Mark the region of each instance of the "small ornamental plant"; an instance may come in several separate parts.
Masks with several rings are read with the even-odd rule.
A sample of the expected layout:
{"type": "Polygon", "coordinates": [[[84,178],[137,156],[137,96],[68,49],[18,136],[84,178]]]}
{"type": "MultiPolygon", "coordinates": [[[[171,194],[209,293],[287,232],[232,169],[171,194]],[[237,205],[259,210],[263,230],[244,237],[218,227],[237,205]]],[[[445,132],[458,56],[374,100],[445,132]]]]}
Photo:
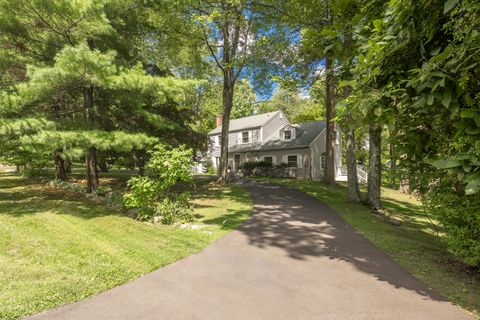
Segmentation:
{"type": "Polygon", "coordinates": [[[169,148],[165,145],[159,144],[154,149],[149,152],[150,157],[145,168],[145,175],[131,178],[128,182],[128,191],[124,196],[124,203],[126,208],[138,210],[136,214],[138,219],[152,222],[166,224],[190,222],[194,220],[194,215],[193,208],[190,202],[190,194],[184,190],[186,185],[193,186],[193,180],[191,171],[193,155],[193,151],[187,148],[183,145],[177,148],[169,148]]]}

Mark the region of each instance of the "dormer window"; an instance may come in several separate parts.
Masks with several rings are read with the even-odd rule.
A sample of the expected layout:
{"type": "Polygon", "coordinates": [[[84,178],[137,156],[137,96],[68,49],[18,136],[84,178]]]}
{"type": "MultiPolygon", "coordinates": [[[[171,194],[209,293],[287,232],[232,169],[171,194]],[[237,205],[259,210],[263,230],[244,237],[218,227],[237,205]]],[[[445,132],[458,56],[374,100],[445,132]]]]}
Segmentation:
{"type": "Polygon", "coordinates": [[[242,135],[242,143],[249,143],[250,141],[250,135],[248,131],[245,131],[241,133],[242,135]]]}
{"type": "Polygon", "coordinates": [[[284,133],[284,140],[291,140],[292,138],[292,134],[291,130],[285,130],[284,133]]]}

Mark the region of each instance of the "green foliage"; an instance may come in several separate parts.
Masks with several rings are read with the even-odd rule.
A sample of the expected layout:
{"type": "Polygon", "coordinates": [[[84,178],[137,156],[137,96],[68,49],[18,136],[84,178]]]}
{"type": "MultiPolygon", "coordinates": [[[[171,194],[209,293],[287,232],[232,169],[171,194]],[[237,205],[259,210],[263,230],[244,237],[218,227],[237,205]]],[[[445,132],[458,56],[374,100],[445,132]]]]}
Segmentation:
{"type": "Polygon", "coordinates": [[[478,93],[480,73],[480,57],[478,50],[480,43],[480,4],[476,1],[446,1],[442,2],[400,0],[389,2],[385,10],[365,25],[361,33],[366,42],[359,54],[356,69],[357,77],[353,84],[356,89],[349,102],[363,123],[377,122],[387,125],[390,131],[397,133],[388,141],[395,144],[401,157],[400,168],[403,180],[409,180],[410,190],[418,193],[447,231],[447,240],[451,250],[463,261],[474,266],[479,264],[478,253],[478,236],[480,229],[478,222],[478,194],[480,190],[480,141],[480,118],[477,114],[480,106],[480,97],[478,93]]]}
{"type": "MultiPolygon", "coordinates": [[[[51,127],[40,126],[34,131],[20,133],[8,141],[8,145],[0,146],[3,155],[11,157],[10,163],[23,164],[42,152],[60,155],[63,159],[78,159],[84,157],[86,148],[95,147],[98,158],[107,158],[107,153],[123,153],[124,157],[136,155],[160,140],[174,144],[188,143],[197,147],[202,136],[193,132],[190,125],[193,121],[192,101],[186,99],[200,82],[196,80],[179,78],[180,71],[184,66],[172,65],[173,61],[187,62],[187,55],[180,59],[173,58],[179,52],[194,48],[183,41],[174,41],[178,36],[177,29],[159,33],[155,28],[159,24],[179,27],[184,19],[175,14],[180,5],[172,2],[165,6],[128,0],[120,2],[76,1],[33,1],[19,0],[14,3],[0,0],[0,115],[5,122],[15,121],[26,114],[35,119],[44,119],[53,123],[51,127]],[[86,90],[92,90],[92,101],[86,105],[86,90]],[[154,7],[164,15],[162,19],[153,11],[154,7]],[[170,46],[167,51],[163,46],[167,42],[170,46]],[[20,150],[20,156],[13,151],[20,150]]],[[[189,57],[199,56],[199,52],[191,51],[189,57]]]]}
{"type": "Polygon", "coordinates": [[[324,106],[324,88],[318,81],[310,88],[310,96],[302,97],[297,89],[290,89],[281,88],[275,92],[269,100],[266,100],[259,103],[256,108],[259,113],[269,112],[281,110],[292,123],[302,123],[320,120],[323,119],[325,114],[323,104],[324,106]]]}
{"type": "MultiPolygon", "coordinates": [[[[292,179],[275,179],[271,182],[284,184],[310,194],[337,211],[344,219],[376,246],[385,252],[408,271],[434,289],[438,293],[461,306],[478,313],[480,309],[480,292],[478,288],[478,275],[476,271],[468,272],[464,265],[453,262],[453,256],[449,253],[441,238],[437,236],[435,228],[426,216],[421,203],[411,195],[387,188],[382,188],[382,202],[392,217],[403,222],[400,226],[384,223],[372,214],[370,209],[362,205],[347,201],[347,188],[341,185],[331,186],[312,181],[292,179]]],[[[443,233],[443,228],[437,226],[438,230],[443,233]]]]}
{"type": "Polygon", "coordinates": [[[12,163],[12,162],[20,167],[20,172],[25,176],[30,177],[53,176],[54,172],[49,169],[49,165],[52,161],[52,153],[45,149],[41,149],[34,152],[26,152],[22,150],[17,151],[14,158],[6,159],[12,163]]]}
{"type": "Polygon", "coordinates": [[[138,217],[143,220],[168,224],[176,222],[188,222],[193,220],[193,211],[189,199],[188,193],[182,190],[180,184],[185,184],[190,185],[193,183],[191,171],[193,155],[192,150],[183,146],[173,149],[169,149],[164,145],[159,144],[150,153],[150,158],[146,166],[145,176],[131,178],[128,182],[129,192],[124,196],[126,208],[138,208],[138,217]]]}
{"type": "Polygon", "coordinates": [[[148,148],[154,145],[158,142],[157,138],[148,136],[142,133],[128,133],[121,131],[113,131],[109,132],[101,131],[59,131],[43,130],[34,135],[24,136],[20,137],[20,142],[25,149],[32,152],[49,147],[56,149],[62,149],[64,154],[70,158],[75,159],[81,158],[88,147],[94,147],[101,151],[106,151],[111,150],[119,152],[125,152],[133,150],[140,150],[148,148]]]}
{"type": "Polygon", "coordinates": [[[19,139],[24,136],[32,136],[43,130],[52,130],[56,126],[54,122],[41,118],[20,118],[0,121],[0,150],[3,150],[0,154],[0,160],[2,163],[16,165],[24,167],[24,174],[31,175],[41,174],[49,161],[51,161],[52,155],[50,148],[39,148],[33,153],[20,143],[19,139]]]}
{"type": "Polygon", "coordinates": [[[290,177],[290,170],[287,163],[282,163],[275,165],[269,162],[261,161],[247,161],[241,165],[242,172],[247,176],[255,176],[278,177],[290,177]]]}
{"type": "MultiPolygon", "coordinates": [[[[207,83],[203,83],[197,90],[197,109],[196,113],[197,119],[195,126],[198,131],[206,133],[215,128],[216,123],[215,122],[216,116],[223,113],[222,100],[222,84],[218,82],[212,81],[207,83]]],[[[254,90],[248,81],[244,80],[241,80],[236,83],[233,98],[233,107],[231,113],[231,118],[233,119],[253,115],[255,110],[256,98],[254,90]]]]}
{"type": "Polygon", "coordinates": [[[427,191],[422,196],[422,201],[438,220],[447,229],[445,240],[452,252],[464,262],[472,266],[476,266],[480,265],[480,218],[478,212],[480,205],[480,197],[478,193],[472,195],[466,196],[460,191],[463,187],[456,174],[452,172],[448,173],[445,172],[435,183],[431,184],[427,191]]]}
{"type": "MultiPolygon", "coordinates": [[[[107,207],[101,202],[92,202],[59,188],[52,188],[17,175],[3,173],[0,177],[0,188],[9,192],[1,192],[0,213],[0,267],[1,273],[0,316],[1,320],[14,320],[67,304],[76,302],[112,288],[129,282],[141,276],[201,250],[237,226],[247,218],[253,206],[249,193],[241,186],[221,187],[209,184],[201,185],[193,192],[194,203],[199,205],[195,210],[200,217],[196,223],[202,227],[198,229],[169,226],[159,227],[133,220],[107,207]]],[[[115,187],[123,187],[123,180],[116,180],[115,187]]],[[[114,179],[113,175],[106,178],[114,179]]]]}
{"type": "Polygon", "coordinates": [[[190,222],[194,221],[194,212],[193,207],[190,202],[190,195],[187,193],[182,193],[177,196],[172,198],[165,197],[160,203],[158,203],[155,209],[155,216],[153,220],[155,222],[159,222],[163,224],[171,224],[177,222],[190,222]]]}
{"type": "Polygon", "coordinates": [[[216,175],[217,173],[217,169],[214,167],[211,159],[207,159],[206,164],[206,173],[212,175],[216,175]]]}
{"type": "Polygon", "coordinates": [[[244,162],[240,167],[241,169],[246,170],[251,170],[255,168],[270,168],[273,166],[272,163],[263,161],[246,161],[248,162],[244,162]]]}
{"type": "Polygon", "coordinates": [[[54,179],[49,182],[48,185],[51,186],[59,188],[81,194],[85,193],[85,190],[83,186],[77,183],[69,182],[71,181],[63,181],[58,179],[54,179]]]}

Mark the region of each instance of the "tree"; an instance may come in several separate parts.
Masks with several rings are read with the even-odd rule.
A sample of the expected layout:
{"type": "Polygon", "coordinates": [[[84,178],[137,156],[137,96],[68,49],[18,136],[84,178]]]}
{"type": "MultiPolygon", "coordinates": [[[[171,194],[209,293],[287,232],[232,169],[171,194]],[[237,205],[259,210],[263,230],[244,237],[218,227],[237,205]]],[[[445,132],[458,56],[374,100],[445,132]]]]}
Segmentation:
{"type": "Polygon", "coordinates": [[[324,89],[320,82],[320,80],[312,85],[308,93],[308,96],[302,96],[297,88],[284,88],[280,84],[280,88],[275,91],[270,99],[258,103],[256,107],[258,113],[272,112],[273,111],[281,110],[292,123],[302,123],[320,120],[325,118],[324,110],[323,106],[324,102],[323,96],[324,89]]]}
{"type": "MultiPolygon", "coordinates": [[[[172,49],[178,49],[184,45],[171,40],[170,33],[152,40],[154,26],[144,22],[151,8],[145,5],[140,5],[134,0],[120,4],[107,2],[85,1],[80,5],[70,1],[18,1],[13,5],[7,1],[0,2],[1,11],[0,18],[0,47],[8,58],[0,61],[0,68],[5,68],[1,79],[5,86],[3,91],[10,97],[1,104],[4,108],[3,118],[11,120],[20,118],[26,109],[32,115],[54,121],[56,131],[63,134],[57,148],[51,151],[59,178],[65,178],[63,167],[69,156],[75,157],[84,156],[86,160],[86,169],[89,191],[94,190],[98,182],[97,169],[97,153],[114,151],[104,145],[108,139],[102,139],[102,146],[97,145],[99,132],[111,139],[122,138],[132,154],[141,154],[147,140],[142,138],[137,145],[123,135],[109,133],[122,131],[135,134],[141,131],[173,143],[179,143],[183,140],[200,141],[200,135],[193,134],[189,126],[194,114],[182,97],[187,91],[193,91],[189,81],[182,82],[167,71],[159,69],[152,57],[145,54],[147,45],[137,45],[148,43],[149,52],[160,53],[160,49],[167,41],[172,49]],[[75,139],[73,148],[63,138],[73,138],[66,133],[76,130],[81,131],[85,141],[75,139]],[[28,85],[14,86],[18,82],[27,81],[28,85]],[[73,52],[66,60],[62,58],[66,56],[69,50],[73,52]],[[13,96],[21,97],[20,101],[12,101],[13,96]],[[84,132],[90,132],[92,136],[87,138],[84,132]],[[79,153],[78,147],[88,151],[79,153]],[[45,78],[47,82],[41,83],[40,78],[45,78]],[[28,64],[29,68],[28,75],[25,71],[28,64]],[[86,74],[80,74],[79,70],[84,70],[86,74]],[[132,97],[132,90],[138,94],[132,97]]],[[[31,139],[24,140],[39,150],[40,146],[31,139]]],[[[118,148],[117,141],[110,141],[111,147],[118,148]]]]}
{"type": "Polygon", "coordinates": [[[371,123],[369,129],[369,160],[368,179],[367,192],[368,202],[373,209],[377,210],[381,208],[380,194],[381,186],[381,171],[382,167],[381,158],[381,139],[382,127],[375,123],[371,123]]]}
{"type": "Polygon", "coordinates": [[[256,43],[256,33],[259,29],[259,10],[256,1],[215,0],[217,1],[201,2],[192,4],[194,21],[199,25],[202,36],[212,58],[221,72],[223,80],[222,97],[222,112],[223,118],[222,122],[220,172],[219,181],[226,182],[228,178],[228,137],[229,125],[233,104],[235,85],[250,60],[252,52],[256,43]]]}
{"type": "Polygon", "coordinates": [[[465,262],[473,266],[478,266],[480,262],[478,233],[480,226],[477,218],[480,186],[478,154],[478,135],[480,131],[478,117],[479,58],[478,51],[480,40],[478,33],[480,12],[480,4],[476,1],[453,1],[439,2],[403,0],[389,3],[383,14],[365,29],[366,38],[363,52],[359,55],[357,72],[359,84],[354,95],[366,97],[373,94],[379,96],[373,112],[396,135],[390,139],[399,155],[399,169],[403,180],[408,181],[409,189],[419,196],[426,207],[445,228],[446,234],[445,240],[452,252],[465,262]]]}
{"type": "MultiPolygon", "coordinates": [[[[223,109],[222,100],[222,91],[223,83],[216,81],[209,81],[198,87],[198,94],[196,104],[196,114],[197,120],[194,127],[200,132],[206,133],[216,126],[215,120],[217,115],[221,114],[223,109]]],[[[237,82],[235,92],[234,90],[233,105],[231,115],[232,118],[238,118],[253,115],[256,109],[256,95],[250,83],[246,79],[242,79],[237,82]]]]}
{"type": "MultiPolygon", "coordinates": [[[[302,28],[301,37],[300,61],[302,66],[313,79],[317,80],[320,73],[325,81],[325,103],[327,128],[326,129],[326,162],[323,181],[328,184],[335,184],[335,130],[336,106],[336,89],[340,79],[346,80],[345,76],[349,74],[354,56],[352,48],[352,31],[358,20],[359,13],[357,1],[352,1],[321,0],[317,1],[290,1],[286,9],[288,12],[292,9],[293,17],[289,13],[285,13],[293,21],[302,28]]],[[[348,185],[354,188],[350,193],[358,195],[353,183],[348,185]]],[[[349,134],[350,139],[354,139],[354,134],[349,134]]],[[[350,152],[349,157],[355,154],[350,152]]],[[[353,178],[353,174],[348,175],[353,178]]]]}

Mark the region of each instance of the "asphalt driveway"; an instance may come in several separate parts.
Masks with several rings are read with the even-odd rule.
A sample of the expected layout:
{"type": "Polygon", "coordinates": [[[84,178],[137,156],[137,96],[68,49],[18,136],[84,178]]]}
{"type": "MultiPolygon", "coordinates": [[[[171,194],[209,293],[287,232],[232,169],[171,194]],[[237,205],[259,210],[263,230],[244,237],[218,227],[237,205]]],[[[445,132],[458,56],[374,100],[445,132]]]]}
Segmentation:
{"type": "Polygon", "coordinates": [[[422,319],[449,320],[470,319],[469,315],[459,308],[446,301],[408,273],[346,223],[337,213],[309,195],[286,187],[267,184],[254,184],[250,186],[255,203],[253,214],[241,226],[202,251],[131,282],[75,304],[68,305],[36,315],[30,319],[167,319],[171,320],[180,319],[276,319],[422,319]]]}

